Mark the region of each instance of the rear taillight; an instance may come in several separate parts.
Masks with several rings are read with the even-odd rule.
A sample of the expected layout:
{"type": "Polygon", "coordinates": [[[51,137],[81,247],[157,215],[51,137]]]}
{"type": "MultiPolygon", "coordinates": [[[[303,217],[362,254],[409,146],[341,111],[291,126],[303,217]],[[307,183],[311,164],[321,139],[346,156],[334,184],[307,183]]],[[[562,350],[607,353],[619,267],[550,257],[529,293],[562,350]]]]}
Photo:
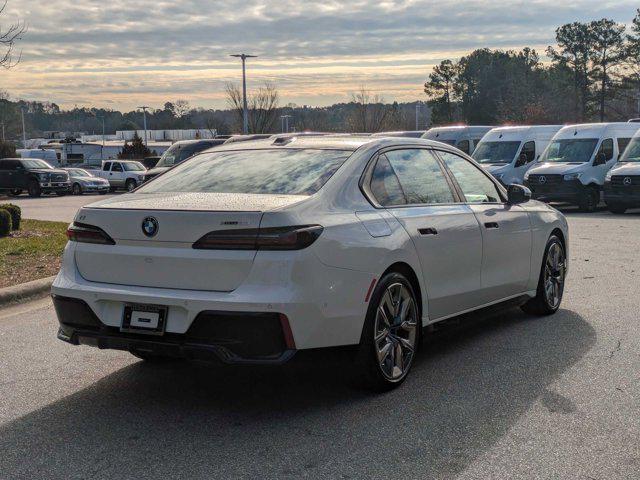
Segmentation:
{"type": "Polygon", "coordinates": [[[69,240],[72,241],[86,243],[110,245],[115,245],[115,242],[108,234],[98,227],[90,225],[75,222],[69,226],[66,233],[69,240]]]}
{"type": "Polygon", "coordinates": [[[193,249],[234,250],[299,250],[310,246],[322,233],[324,227],[317,225],[307,225],[305,226],[277,227],[253,229],[221,230],[208,233],[193,244],[193,249]]]}

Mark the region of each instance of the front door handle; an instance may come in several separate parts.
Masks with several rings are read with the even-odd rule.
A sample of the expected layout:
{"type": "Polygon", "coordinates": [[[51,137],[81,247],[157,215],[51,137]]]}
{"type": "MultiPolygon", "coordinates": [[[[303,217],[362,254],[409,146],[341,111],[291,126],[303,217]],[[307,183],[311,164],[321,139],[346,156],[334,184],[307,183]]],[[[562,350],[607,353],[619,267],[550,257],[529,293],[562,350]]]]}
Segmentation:
{"type": "Polygon", "coordinates": [[[424,228],[418,229],[419,233],[422,235],[437,235],[438,233],[437,229],[436,229],[432,227],[427,227],[429,228],[424,228]]]}
{"type": "Polygon", "coordinates": [[[496,222],[487,222],[484,224],[487,229],[497,229],[499,228],[499,224],[496,222]]]}

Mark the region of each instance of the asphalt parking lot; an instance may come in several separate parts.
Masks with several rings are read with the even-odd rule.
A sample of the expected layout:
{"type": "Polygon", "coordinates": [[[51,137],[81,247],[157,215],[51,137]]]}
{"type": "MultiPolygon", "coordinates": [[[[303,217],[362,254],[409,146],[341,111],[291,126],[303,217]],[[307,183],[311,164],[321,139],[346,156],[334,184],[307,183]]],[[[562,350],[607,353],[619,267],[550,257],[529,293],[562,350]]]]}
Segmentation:
{"type": "Polygon", "coordinates": [[[518,310],[478,323],[467,324],[427,342],[407,382],[399,389],[383,396],[352,389],[338,363],[329,359],[314,365],[293,365],[278,369],[222,369],[190,364],[148,365],[125,353],[70,346],[55,339],[56,325],[54,310],[46,299],[0,311],[0,388],[0,479],[227,478],[593,479],[634,479],[640,471],[640,325],[640,214],[614,215],[603,212],[592,214],[568,213],[571,231],[571,264],[563,308],[556,316],[540,319],[525,316],[518,310]]]}
{"type": "Polygon", "coordinates": [[[8,201],[19,206],[22,210],[23,217],[32,219],[41,220],[71,222],[73,219],[78,209],[85,205],[108,198],[114,195],[83,194],[78,196],[68,195],[61,197],[54,195],[44,195],[35,199],[25,195],[8,199],[8,201]]]}

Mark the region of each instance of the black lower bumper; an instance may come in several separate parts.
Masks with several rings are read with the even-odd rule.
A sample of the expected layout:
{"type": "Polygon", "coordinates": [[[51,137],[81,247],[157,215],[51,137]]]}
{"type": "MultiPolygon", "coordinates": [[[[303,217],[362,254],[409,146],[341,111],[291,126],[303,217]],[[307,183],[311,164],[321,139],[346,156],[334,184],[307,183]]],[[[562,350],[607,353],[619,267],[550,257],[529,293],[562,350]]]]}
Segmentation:
{"type": "Polygon", "coordinates": [[[202,311],[194,320],[185,334],[165,333],[159,336],[125,332],[116,327],[110,327],[103,324],[91,309],[87,303],[81,300],[67,297],[53,296],[53,301],[60,325],[57,338],[74,345],[88,345],[104,349],[112,349],[154,354],[163,356],[235,364],[282,364],[291,359],[296,352],[286,317],[275,313],[232,312],[202,311]]]}
{"type": "Polygon", "coordinates": [[[531,190],[533,199],[549,202],[578,203],[585,193],[587,188],[578,181],[563,181],[559,183],[542,185],[543,184],[533,183],[525,181],[525,185],[531,190]]]}
{"type": "Polygon", "coordinates": [[[640,186],[632,185],[634,186],[621,186],[611,185],[607,183],[604,189],[604,200],[607,205],[618,205],[628,207],[640,207],[640,186]]]}

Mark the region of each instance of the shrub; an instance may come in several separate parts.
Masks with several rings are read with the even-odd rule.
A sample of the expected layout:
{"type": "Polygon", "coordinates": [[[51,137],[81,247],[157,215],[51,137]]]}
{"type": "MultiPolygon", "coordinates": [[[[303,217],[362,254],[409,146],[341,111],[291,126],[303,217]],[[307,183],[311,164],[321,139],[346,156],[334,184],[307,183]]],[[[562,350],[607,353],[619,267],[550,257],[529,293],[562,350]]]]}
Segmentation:
{"type": "Polygon", "coordinates": [[[15,144],[8,142],[0,141],[0,158],[14,158],[17,156],[15,144]]]}
{"type": "Polygon", "coordinates": [[[11,231],[12,227],[12,222],[10,213],[6,210],[0,208],[0,237],[5,237],[9,235],[11,231]]]}
{"type": "Polygon", "coordinates": [[[19,206],[12,204],[0,204],[0,209],[8,211],[11,217],[12,223],[12,230],[19,230],[21,222],[21,209],[19,206]]]}

